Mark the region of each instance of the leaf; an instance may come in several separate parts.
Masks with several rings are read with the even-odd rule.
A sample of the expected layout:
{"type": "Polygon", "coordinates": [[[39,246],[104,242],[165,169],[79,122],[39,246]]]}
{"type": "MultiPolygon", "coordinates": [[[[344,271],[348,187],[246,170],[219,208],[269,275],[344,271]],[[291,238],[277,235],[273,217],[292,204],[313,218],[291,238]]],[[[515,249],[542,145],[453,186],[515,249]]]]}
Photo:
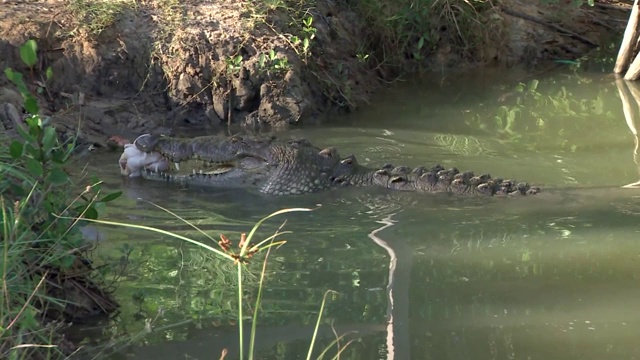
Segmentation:
{"type": "Polygon", "coordinates": [[[35,40],[29,39],[25,44],[20,47],[20,55],[21,59],[24,63],[30,67],[32,67],[36,64],[37,60],[37,44],[35,40]]]}
{"type": "Polygon", "coordinates": [[[24,83],[23,79],[23,75],[19,72],[15,72],[10,68],[5,68],[5,75],[13,84],[17,86],[19,91],[23,97],[29,96],[29,92],[24,83]]]}
{"type": "Polygon", "coordinates": [[[15,82],[15,74],[16,74],[11,68],[7,67],[4,71],[5,75],[9,81],[16,83],[15,82]]]}
{"type": "Polygon", "coordinates": [[[22,156],[24,147],[22,143],[18,141],[14,140],[10,145],[9,150],[10,156],[14,159],[18,159],[22,156]]]}
{"type": "Polygon", "coordinates": [[[578,62],[573,60],[559,59],[558,60],[554,60],[555,63],[567,65],[576,65],[580,63],[578,62]]]}
{"type": "Polygon", "coordinates": [[[63,150],[59,149],[55,149],[51,154],[51,160],[56,163],[60,164],[64,164],[65,163],[67,159],[67,155],[66,154],[63,150]]]}
{"type": "Polygon", "coordinates": [[[118,191],[108,194],[98,201],[103,202],[109,202],[114,200],[120,197],[123,193],[122,191],[118,191]]]}
{"type": "Polygon", "coordinates": [[[22,197],[22,198],[27,196],[26,189],[25,187],[15,184],[12,183],[10,186],[10,193],[17,197],[22,197]]]}
{"type": "Polygon", "coordinates": [[[51,66],[47,67],[45,74],[46,74],[46,78],[47,80],[51,80],[53,76],[53,71],[51,67],[49,67],[51,66]]]}
{"type": "Polygon", "coordinates": [[[25,165],[26,169],[30,172],[32,176],[38,178],[42,176],[43,174],[43,169],[42,164],[38,161],[32,158],[28,158],[27,160],[26,158],[25,165]]]}
{"type": "Polygon", "coordinates": [[[98,213],[96,209],[93,206],[88,208],[87,209],[84,213],[84,215],[83,217],[87,219],[91,219],[94,220],[98,218],[98,213]]]}
{"type": "Polygon", "coordinates": [[[29,128],[30,132],[31,133],[35,136],[39,136],[41,132],[40,123],[40,118],[36,115],[29,115],[25,120],[29,128]]]}
{"type": "Polygon", "coordinates": [[[311,16],[310,16],[305,19],[303,19],[304,26],[305,25],[307,26],[305,27],[310,27],[313,21],[313,17],[311,16]]]}
{"type": "Polygon", "coordinates": [[[51,127],[46,127],[44,130],[44,134],[42,142],[43,149],[46,153],[52,150],[56,144],[57,140],[55,128],[51,127]]]}
{"type": "Polygon", "coordinates": [[[28,113],[32,114],[33,115],[37,115],[39,112],[39,107],[37,101],[34,97],[29,95],[29,96],[25,98],[24,105],[24,106],[28,113]]]}
{"type": "Polygon", "coordinates": [[[45,182],[56,185],[61,185],[66,183],[69,181],[69,177],[67,173],[66,173],[60,168],[53,168],[49,173],[45,182]]]}
{"type": "Polygon", "coordinates": [[[17,126],[16,129],[19,135],[24,139],[26,143],[32,143],[36,142],[36,139],[31,134],[24,130],[25,129],[21,126],[17,126]]]}

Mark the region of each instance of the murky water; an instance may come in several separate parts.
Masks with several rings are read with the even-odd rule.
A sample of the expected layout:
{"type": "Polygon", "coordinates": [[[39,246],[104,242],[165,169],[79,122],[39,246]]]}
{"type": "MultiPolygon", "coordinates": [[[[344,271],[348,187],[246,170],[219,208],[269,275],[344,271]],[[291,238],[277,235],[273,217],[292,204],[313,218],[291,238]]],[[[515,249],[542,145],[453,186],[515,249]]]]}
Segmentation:
{"type": "MultiPolygon", "coordinates": [[[[640,180],[632,126],[640,125],[640,120],[627,124],[614,80],[605,74],[577,72],[567,69],[551,75],[528,76],[486,72],[457,80],[438,77],[396,87],[382,93],[369,107],[334,125],[296,130],[284,135],[309,137],[314,144],[338,147],[342,155],[353,153],[364,164],[445,165],[542,184],[546,191],[536,198],[465,198],[369,189],[341,189],[320,194],[276,198],[235,190],[203,191],[141,181],[124,181],[118,175],[116,154],[97,158],[90,168],[105,180],[107,188],[122,188],[126,195],[108,208],[107,219],[154,226],[207,241],[191,227],[139,199],[150,200],[171,210],[217,238],[222,232],[234,240],[263,216],[283,207],[321,207],[313,212],[284,215],[268,223],[261,235],[266,238],[286,218],[287,244],[270,254],[266,286],[259,317],[257,345],[260,359],[304,359],[324,291],[331,289],[339,293],[329,298],[317,349],[326,346],[336,337],[328,326],[333,320],[337,333],[356,340],[343,355],[351,359],[632,359],[640,357],[640,287],[640,189],[620,188],[640,180]]],[[[102,242],[100,256],[128,263],[117,293],[123,305],[121,317],[102,333],[115,338],[126,333],[134,337],[133,344],[111,358],[162,359],[217,359],[224,346],[237,356],[235,275],[227,265],[195,247],[163,235],[136,230],[100,227],[102,242]],[[145,321],[152,332],[144,335],[145,321]]],[[[257,278],[246,276],[247,296],[255,300],[257,278]]],[[[262,264],[255,263],[249,268],[257,274],[262,264]]]]}

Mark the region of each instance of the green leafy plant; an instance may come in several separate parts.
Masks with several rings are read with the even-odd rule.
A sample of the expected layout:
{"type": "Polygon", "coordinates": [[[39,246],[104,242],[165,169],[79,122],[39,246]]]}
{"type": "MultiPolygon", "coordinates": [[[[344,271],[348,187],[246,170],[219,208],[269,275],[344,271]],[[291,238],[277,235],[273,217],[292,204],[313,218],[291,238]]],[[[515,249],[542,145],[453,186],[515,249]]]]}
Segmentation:
{"type": "Polygon", "coordinates": [[[413,54],[413,58],[416,60],[423,60],[424,58],[422,54],[422,50],[424,46],[425,42],[425,38],[423,35],[419,40],[417,44],[415,50],[413,54]]]}
{"type": "Polygon", "coordinates": [[[302,23],[301,36],[293,35],[289,36],[289,41],[297,54],[302,56],[302,60],[306,62],[309,55],[312,42],[316,35],[317,29],[312,26],[313,22],[313,16],[307,16],[301,20],[302,23]]]}
{"type": "Polygon", "coordinates": [[[356,57],[359,61],[364,63],[365,62],[369,59],[369,54],[362,53],[358,53],[357,55],[356,53],[356,57]]]}
{"type": "Polygon", "coordinates": [[[312,26],[313,20],[313,16],[308,16],[302,20],[303,24],[303,28],[302,31],[304,35],[302,42],[302,50],[305,60],[306,60],[310,50],[311,42],[316,36],[317,29],[312,26]]]}
{"type": "Polygon", "coordinates": [[[269,77],[272,74],[279,74],[286,73],[290,69],[290,65],[287,58],[282,58],[278,57],[274,49],[272,49],[267,53],[261,53],[258,58],[258,69],[263,72],[266,72],[269,77]]]}
{"type": "MultiPolygon", "coordinates": [[[[67,276],[66,272],[77,271],[78,261],[84,264],[84,241],[78,225],[86,218],[95,219],[106,203],[120,196],[120,192],[101,196],[99,180],[94,179],[74,196],[75,184],[65,169],[73,153],[74,143],[60,143],[50,118],[40,117],[37,99],[31,92],[22,74],[7,67],[4,72],[7,77],[18,89],[24,100],[24,107],[27,112],[24,123],[16,126],[17,137],[0,150],[0,210],[2,256],[0,260],[0,268],[3,284],[0,293],[0,358],[15,359],[56,356],[62,353],[55,345],[57,335],[55,325],[42,326],[42,321],[50,315],[54,319],[65,316],[64,308],[71,302],[81,300],[57,297],[49,292],[54,284],[67,276]],[[75,216],[76,220],[60,219],[54,214],[64,214],[75,216]]],[[[34,74],[37,61],[37,47],[34,40],[30,40],[19,49],[21,58],[34,74]]],[[[50,79],[52,74],[49,68],[45,75],[50,79]]],[[[91,276],[91,267],[87,267],[87,276],[91,276]]],[[[94,282],[87,277],[87,284],[94,282]]]]}
{"type": "Polygon", "coordinates": [[[230,75],[235,75],[239,74],[239,73],[242,68],[243,61],[243,57],[241,55],[237,55],[237,56],[230,57],[225,59],[225,62],[227,66],[227,74],[230,75]]]}

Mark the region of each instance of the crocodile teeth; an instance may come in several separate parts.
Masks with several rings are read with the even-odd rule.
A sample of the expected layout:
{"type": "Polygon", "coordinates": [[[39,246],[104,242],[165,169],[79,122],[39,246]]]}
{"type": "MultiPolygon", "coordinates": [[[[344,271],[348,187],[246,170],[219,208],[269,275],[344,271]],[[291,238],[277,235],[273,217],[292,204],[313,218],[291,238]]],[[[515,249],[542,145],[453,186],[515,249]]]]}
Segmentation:
{"type": "Polygon", "coordinates": [[[177,171],[181,170],[180,169],[179,163],[178,162],[174,162],[174,165],[177,171]]]}

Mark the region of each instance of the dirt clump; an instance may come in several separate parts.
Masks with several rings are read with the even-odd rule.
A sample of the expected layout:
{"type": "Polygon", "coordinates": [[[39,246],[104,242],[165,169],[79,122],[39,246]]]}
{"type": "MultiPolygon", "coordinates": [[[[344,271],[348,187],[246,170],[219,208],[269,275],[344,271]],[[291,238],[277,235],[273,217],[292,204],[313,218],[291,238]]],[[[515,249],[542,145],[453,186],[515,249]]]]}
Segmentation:
{"type": "MultiPolygon", "coordinates": [[[[311,2],[302,10],[284,6],[268,7],[265,2],[147,0],[135,1],[74,0],[68,1],[6,2],[0,10],[0,53],[9,54],[0,59],[0,68],[10,67],[23,73],[31,84],[40,84],[45,91],[38,95],[43,115],[55,116],[55,124],[64,138],[79,135],[83,143],[104,147],[111,135],[133,136],[145,132],[171,133],[186,127],[212,131],[228,124],[240,124],[254,128],[266,124],[273,126],[318,121],[338,111],[352,111],[367,103],[370,93],[418,68],[455,68],[488,64],[511,65],[579,57],[598,44],[603,34],[622,30],[627,13],[624,3],[619,5],[620,10],[601,7],[572,6],[566,0],[547,5],[523,0],[503,0],[486,7],[476,20],[484,26],[472,45],[455,26],[436,24],[428,48],[420,36],[408,36],[405,45],[415,47],[421,54],[399,51],[392,56],[382,45],[384,37],[378,36],[353,2],[319,0],[311,2]],[[19,46],[30,38],[38,40],[40,63],[31,70],[20,62],[19,46]],[[50,66],[54,77],[46,82],[43,73],[50,66]]],[[[3,76],[0,81],[0,125],[11,131],[22,115],[21,97],[3,76]]],[[[452,0],[433,4],[450,4],[452,0]]]]}

